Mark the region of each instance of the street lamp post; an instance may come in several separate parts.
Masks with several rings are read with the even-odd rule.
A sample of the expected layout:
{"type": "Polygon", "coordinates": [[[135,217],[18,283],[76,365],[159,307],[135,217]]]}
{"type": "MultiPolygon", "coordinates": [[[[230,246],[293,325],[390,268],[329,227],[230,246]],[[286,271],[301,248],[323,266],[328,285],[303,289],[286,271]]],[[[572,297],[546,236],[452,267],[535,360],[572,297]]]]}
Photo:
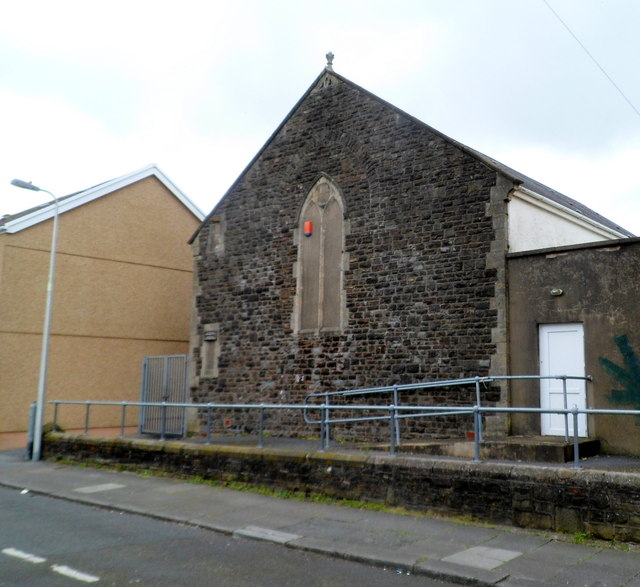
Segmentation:
{"type": "Polygon", "coordinates": [[[59,206],[57,197],[51,192],[19,179],[14,179],[10,183],[17,187],[34,191],[41,191],[47,193],[53,198],[55,206],[51,244],[49,272],[46,293],[46,300],[43,329],[40,367],[36,407],[35,425],[33,443],[32,460],[37,461],[41,460],[42,433],[45,404],[50,332],[55,274],[56,255],[58,228],[59,206]]]}

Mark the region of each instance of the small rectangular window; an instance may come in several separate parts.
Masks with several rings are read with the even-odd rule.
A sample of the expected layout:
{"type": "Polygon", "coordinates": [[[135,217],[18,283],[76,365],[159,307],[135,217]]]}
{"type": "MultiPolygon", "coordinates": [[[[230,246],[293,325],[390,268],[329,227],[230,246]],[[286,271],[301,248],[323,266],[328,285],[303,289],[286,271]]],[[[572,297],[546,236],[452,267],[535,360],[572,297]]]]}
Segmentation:
{"type": "Polygon", "coordinates": [[[218,360],[220,352],[219,331],[219,325],[215,324],[205,325],[202,338],[201,353],[201,376],[207,378],[213,378],[218,377],[218,360]]]}
{"type": "Polygon", "coordinates": [[[220,255],[224,254],[224,222],[222,216],[213,216],[210,221],[209,226],[209,230],[207,242],[207,253],[211,254],[220,255]]]}

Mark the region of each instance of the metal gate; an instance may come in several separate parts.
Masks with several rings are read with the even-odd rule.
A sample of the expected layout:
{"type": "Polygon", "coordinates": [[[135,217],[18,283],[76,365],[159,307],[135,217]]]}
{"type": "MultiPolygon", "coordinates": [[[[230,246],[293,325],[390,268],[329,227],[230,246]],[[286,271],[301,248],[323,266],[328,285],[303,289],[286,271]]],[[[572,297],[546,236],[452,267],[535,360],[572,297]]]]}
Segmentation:
{"type": "MultiPolygon", "coordinates": [[[[187,381],[187,355],[168,355],[162,356],[144,357],[143,362],[143,368],[141,392],[141,402],[168,403],[184,403],[188,402],[187,381]]],[[[185,436],[187,429],[186,408],[151,406],[142,406],[140,412],[140,433],[179,436],[185,436]]]]}

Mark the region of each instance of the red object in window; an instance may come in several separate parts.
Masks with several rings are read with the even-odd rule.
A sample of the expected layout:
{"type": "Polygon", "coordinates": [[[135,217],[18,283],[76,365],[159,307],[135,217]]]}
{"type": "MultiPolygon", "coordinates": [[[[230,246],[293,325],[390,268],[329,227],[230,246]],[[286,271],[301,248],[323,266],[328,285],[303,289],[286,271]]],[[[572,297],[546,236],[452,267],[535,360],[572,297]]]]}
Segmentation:
{"type": "Polygon", "coordinates": [[[313,232],[313,222],[311,221],[305,221],[303,227],[303,231],[305,236],[310,237],[308,236],[312,236],[313,232]]]}

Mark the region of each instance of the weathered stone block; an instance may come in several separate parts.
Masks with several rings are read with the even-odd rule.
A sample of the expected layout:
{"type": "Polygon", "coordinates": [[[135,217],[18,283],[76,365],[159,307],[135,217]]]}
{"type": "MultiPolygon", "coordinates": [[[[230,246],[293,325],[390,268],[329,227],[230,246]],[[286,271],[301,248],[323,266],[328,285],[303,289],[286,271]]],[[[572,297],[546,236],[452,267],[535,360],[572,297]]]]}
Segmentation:
{"type": "Polygon", "coordinates": [[[572,508],[560,507],[555,507],[555,522],[554,527],[561,532],[570,533],[582,532],[584,528],[583,516],[584,512],[572,508]]]}

